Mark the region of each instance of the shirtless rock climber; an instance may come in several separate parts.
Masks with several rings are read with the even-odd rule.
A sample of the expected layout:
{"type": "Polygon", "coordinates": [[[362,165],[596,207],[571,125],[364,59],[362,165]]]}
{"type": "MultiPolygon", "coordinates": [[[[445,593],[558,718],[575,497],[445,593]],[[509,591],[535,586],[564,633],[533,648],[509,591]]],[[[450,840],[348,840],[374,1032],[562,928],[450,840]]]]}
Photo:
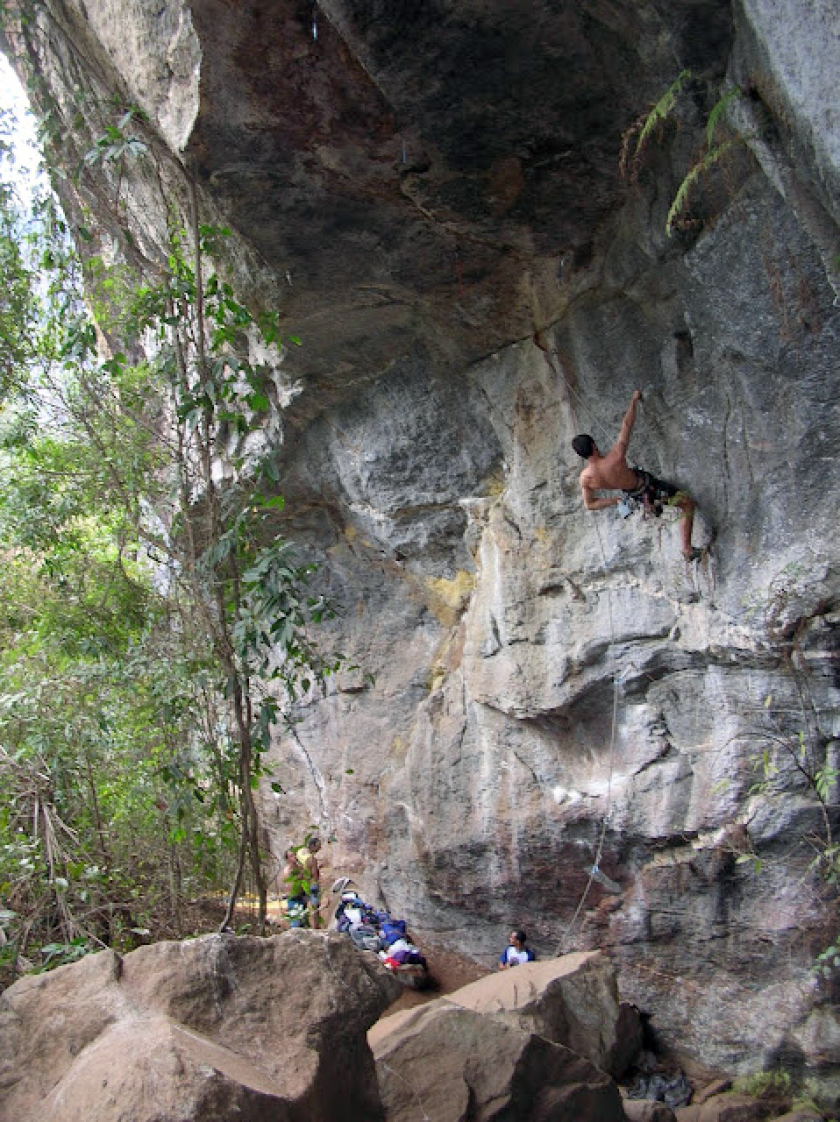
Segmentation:
{"type": "Polygon", "coordinates": [[[641,391],[636,389],[623,419],[618,437],[614,445],[606,454],[602,454],[590,435],[582,434],[575,437],[572,442],[573,449],[586,461],[586,466],[579,477],[584,505],[589,510],[600,510],[615,506],[623,501],[621,496],[597,497],[595,491],[616,490],[624,491],[624,497],[643,503],[646,509],[657,515],[661,513],[662,504],[677,506],[684,513],[680,523],[683,555],[687,561],[694,561],[702,555],[702,551],[691,544],[695,502],[685,491],[638,468],[630,468],[626,459],[630,438],[635,421],[637,404],[642,398],[641,391]]]}

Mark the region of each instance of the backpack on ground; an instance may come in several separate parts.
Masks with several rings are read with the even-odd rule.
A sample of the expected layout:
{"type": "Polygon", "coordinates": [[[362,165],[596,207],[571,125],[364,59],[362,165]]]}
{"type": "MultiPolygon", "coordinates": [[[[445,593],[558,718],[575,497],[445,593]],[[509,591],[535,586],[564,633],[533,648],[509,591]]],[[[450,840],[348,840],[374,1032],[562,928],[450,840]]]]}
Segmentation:
{"type": "Polygon", "coordinates": [[[381,949],[382,944],[378,934],[376,928],[367,924],[360,924],[349,928],[349,935],[354,944],[361,949],[377,952],[381,949]]]}

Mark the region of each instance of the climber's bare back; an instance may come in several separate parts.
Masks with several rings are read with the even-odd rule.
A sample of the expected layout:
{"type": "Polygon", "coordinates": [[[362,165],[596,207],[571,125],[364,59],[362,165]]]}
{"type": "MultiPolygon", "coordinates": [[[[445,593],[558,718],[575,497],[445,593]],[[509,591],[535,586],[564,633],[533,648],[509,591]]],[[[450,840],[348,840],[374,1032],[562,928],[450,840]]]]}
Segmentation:
{"type": "Polygon", "coordinates": [[[626,450],[616,443],[610,451],[599,459],[589,462],[580,475],[580,483],[583,491],[608,490],[634,490],[638,485],[638,477],[636,472],[628,466],[626,459],[626,450]]]}

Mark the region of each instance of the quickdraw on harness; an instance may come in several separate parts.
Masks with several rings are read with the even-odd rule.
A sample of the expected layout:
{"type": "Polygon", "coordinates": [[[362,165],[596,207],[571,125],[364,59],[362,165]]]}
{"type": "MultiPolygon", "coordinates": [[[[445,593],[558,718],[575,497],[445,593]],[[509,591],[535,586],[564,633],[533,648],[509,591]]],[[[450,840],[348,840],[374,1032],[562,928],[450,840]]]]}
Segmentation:
{"type": "Polygon", "coordinates": [[[640,509],[645,516],[661,517],[664,507],[673,497],[665,491],[664,486],[648,471],[637,466],[633,468],[640,484],[632,491],[624,491],[617,508],[621,518],[627,518],[640,509]]]}

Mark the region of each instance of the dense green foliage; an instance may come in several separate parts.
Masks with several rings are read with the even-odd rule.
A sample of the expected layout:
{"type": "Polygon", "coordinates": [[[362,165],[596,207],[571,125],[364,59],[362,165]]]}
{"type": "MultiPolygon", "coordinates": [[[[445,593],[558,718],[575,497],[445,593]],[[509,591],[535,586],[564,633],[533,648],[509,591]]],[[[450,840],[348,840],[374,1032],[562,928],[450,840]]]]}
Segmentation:
{"type": "Polygon", "coordinates": [[[278,534],[282,507],[273,459],[239,456],[245,436],[261,427],[272,397],[271,369],[248,362],[248,337],[276,350],[281,336],[272,316],[256,321],[210,263],[227,232],[199,223],[195,195],[186,227],[173,222],[168,259],[146,274],[90,256],[82,265],[51,193],[23,208],[9,182],[0,190],[3,272],[0,312],[2,374],[0,526],[0,590],[6,610],[0,623],[0,958],[9,977],[21,958],[39,969],[103,945],[130,946],[137,937],[188,930],[184,901],[230,887],[227,923],[244,886],[256,893],[264,917],[267,882],[256,793],[261,777],[283,790],[262,764],[285,697],[310,688],[338,665],[320,658],[309,632],[328,607],[306,590],[311,569],[278,534]],[[218,484],[218,465],[224,457],[233,475],[224,488],[218,484]]]}

